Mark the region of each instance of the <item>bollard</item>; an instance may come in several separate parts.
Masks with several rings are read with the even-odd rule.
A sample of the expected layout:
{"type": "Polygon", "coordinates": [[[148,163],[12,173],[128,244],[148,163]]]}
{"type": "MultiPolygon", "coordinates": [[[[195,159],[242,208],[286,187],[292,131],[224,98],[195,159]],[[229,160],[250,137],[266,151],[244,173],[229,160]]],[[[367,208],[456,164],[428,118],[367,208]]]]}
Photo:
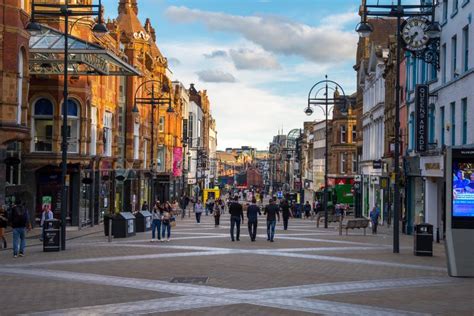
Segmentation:
{"type": "Polygon", "coordinates": [[[111,242],[112,240],[112,218],[110,218],[108,224],[109,228],[108,233],[108,242],[111,242]]]}

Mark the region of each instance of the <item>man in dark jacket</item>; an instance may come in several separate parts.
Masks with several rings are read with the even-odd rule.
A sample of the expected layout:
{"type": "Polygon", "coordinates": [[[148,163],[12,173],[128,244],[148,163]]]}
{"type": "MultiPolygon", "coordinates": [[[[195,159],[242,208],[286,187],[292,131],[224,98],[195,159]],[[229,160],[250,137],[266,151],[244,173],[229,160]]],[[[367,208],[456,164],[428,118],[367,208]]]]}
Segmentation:
{"type": "Polygon", "coordinates": [[[248,207],[247,211],[248,225],[249,236],[250,236],[252,242],[254,242],[256,238],[258,219],[258,215],[261,215],[260,209],[261,208],[256,205],[256,197],[252,198],[252,204],[248,207]]]}
{"type": "Polygon", "coordinates": [[[13,255],[15,259],[19,256],[22,257],[24,256],[24,252],[26,245],[26,229],[31,230],[31,225],[29,219],[29,215],[25,207],[19,204],[13,207],[11,214],[11,224],[13,231],[13,255]]]}
{"type": "Polygon", "coordinates": [[[278,217],[278,221],[280,221],[279,208],[275,203],[275,198],[271,198],[270,200],[270,204],[265,207],[264,214],[267,215],[267,241],[271,241],[272,242],[274,241],[274,237],[276,222],[276,217],[278,217]]]}
{"type": "Polygon", "coordinates": [[[238,202],[238,197],[237,195],[232,203],[231,202],[229,208],[229,212],[231,216],[230,221],[231,219],[231,229],[230,227],[231,240],[234,241],[234,228],[236,225],[236,240],[239,241],[240,235],[240,228],[241,220],[244,221],[243,209],[242,205],[238,202]]]}
{"type": "Polygon", "coordinates": [[[287,230],[288,226],[289,217],[291,216],[290,207],[287,200],[283,199],[281,203],[280,204],[280,209],[282,213],[283,220],[284,230],[287,230]]]}

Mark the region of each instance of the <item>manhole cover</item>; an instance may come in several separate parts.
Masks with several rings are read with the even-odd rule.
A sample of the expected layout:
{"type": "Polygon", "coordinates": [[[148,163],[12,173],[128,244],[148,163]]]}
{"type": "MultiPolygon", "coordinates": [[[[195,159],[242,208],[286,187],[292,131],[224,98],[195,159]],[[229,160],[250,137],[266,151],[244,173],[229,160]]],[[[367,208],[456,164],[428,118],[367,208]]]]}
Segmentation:
{"type": "Polygon", "coordinates": [[[173,283],[178,283],[197,284],[206,284],[209,278],[207,277],[173,277],[170,282],[173,283]]]}

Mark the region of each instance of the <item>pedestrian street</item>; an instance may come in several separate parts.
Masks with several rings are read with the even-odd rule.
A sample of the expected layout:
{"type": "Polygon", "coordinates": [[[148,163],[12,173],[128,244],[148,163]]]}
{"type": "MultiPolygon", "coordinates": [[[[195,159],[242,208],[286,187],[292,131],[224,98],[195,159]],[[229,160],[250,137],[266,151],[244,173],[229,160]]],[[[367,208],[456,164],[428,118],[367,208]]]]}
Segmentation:
{"type": "Polygon", "coordinates": [[[74,315],[132,314],[207,315],[300,315],[311,314],[340,315],[368,314],[385,315],[451,314],[455,311],[469,315],[474,311],[472,296],[474,284],[472,280],[447,277],[443,245],[435,245],[433,257],[413,257],[411,237],[402,238],[401,254],[392,254],[390,232],[385,228],[375,237],[356,230],[347,236],[340,236],[335,226],[316,229],[314,220],[290,219],[289,229],[284,231],[278,222],[274,244],[266,241],[266,228],[264,218],[260,218],[256,242],[249,242],[246,220],[241,227],[240,241],[231,242],[229,234],[229,219],[226,213],[221,219],[221,226],[215,229],[212,215],[203,216],[201,224],[197,224],[193,217],[186,217],[173,228],[170,242],[150,242],[150,233],[140,233],[128,239],[114,239],[110,244],[99,226],[94,234],[89,233],[69,241],[67,251],[55,253],[43,253],[40,246],[28,246],[25,257],[13,259],[9,250],[0,252],[0,273],[3,281],[0,285],[2,292],[22,293],[21,297],[10,299],[0,296],[0,304],[5,314],[74,315]]]}

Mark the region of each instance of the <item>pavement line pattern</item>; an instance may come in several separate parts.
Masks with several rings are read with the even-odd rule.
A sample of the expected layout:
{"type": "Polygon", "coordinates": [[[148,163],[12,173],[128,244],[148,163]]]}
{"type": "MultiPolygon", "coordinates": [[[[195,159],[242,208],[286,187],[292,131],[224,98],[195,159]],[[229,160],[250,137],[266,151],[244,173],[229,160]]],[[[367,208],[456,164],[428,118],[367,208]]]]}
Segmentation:
{"type": "Polygon", "coordinates": [[[55,279],[92,284],[97,284],[177,294],[182,296],[116,304],[99,305],[35,313],[32,315],[73,315],[144,314],[239,304],[249,304],[289,310],[300,311],[329,315],[365,315],[369,314],[378,315],[422,315],[417,313],[399,310],[313,299],[307,299],[311,297],[331,294],[350,293],[388,289],[442,285],[457,282],[448,278],[428,278],[381,280],[316,284],[288,287],[253,290],[248,291],[187,284],[178,284],[155,280],[149,280],[60,271],[36,269],[12,269],[0,268],[0,273],[9,274],[19,274],[39,278],[55,279]]]}

